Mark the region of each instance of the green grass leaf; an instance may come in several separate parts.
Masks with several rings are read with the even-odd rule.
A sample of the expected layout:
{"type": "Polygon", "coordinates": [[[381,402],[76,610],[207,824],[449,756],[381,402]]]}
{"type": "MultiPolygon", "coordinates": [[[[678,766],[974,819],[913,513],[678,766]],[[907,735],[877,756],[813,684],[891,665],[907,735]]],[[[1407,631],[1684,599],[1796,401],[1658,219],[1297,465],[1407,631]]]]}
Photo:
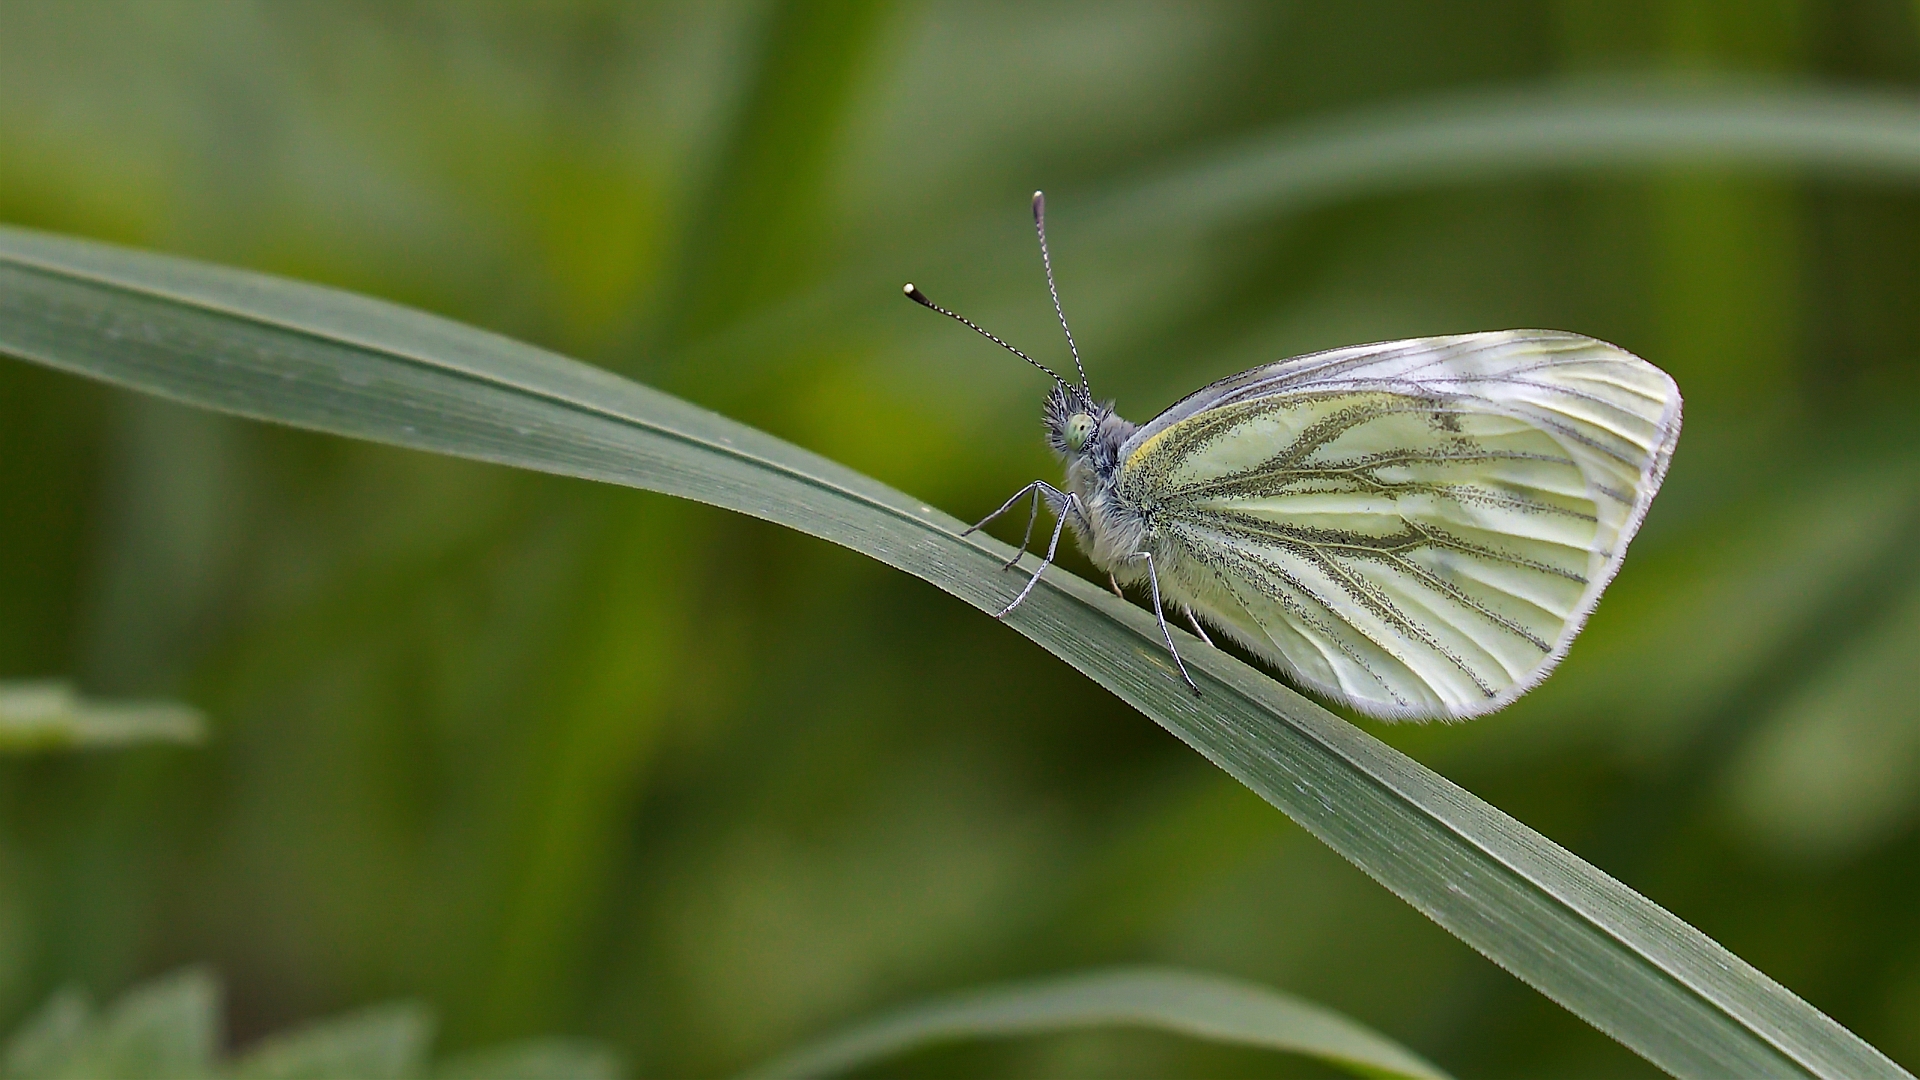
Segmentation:
{"type": "Polygon", "coordinates": [[[1141,968],[1112,970],[980,989],[908,1007],[879,1017],[784,1056],[745,1074],[752,1080],[824,1076],[863,1066],[924,1044],[966,1038],[1047,1033],[1087,1027],[1126,1026],[1156,1028],[1215,1041],[1250,1045],[1311,1056],[1364,1076],[1433,1079],[1447,1075],[1391,1040],[1337,1013],[1255,984],[1177,969],[1141,968]]]}
{"type": "MultiPolygon", "coordinates": [[[[961,522],[844,467],[656,391],[521,343],[368,298],[174,259],[17,230],[0,228],[0,352],[181,402],[320,431],[673,494],[763,518],[849,547],[922,578],[987,612],[1003,608],[1022,580],[999,569],[1010,549],[985,537],[960,538],[961,522]]],[[[1190,696],[1172,671],[1149,614],[1080,579],[1056,571],[1007,622],[1161,724],[1458,937],[1628,1047],[1676,1075],[1905,1076],[1889,1059],[1688,925],[1511,818],[1247,665],[1189,640],[1184,648],[1204,696],[1190,696]]]]}
{"type": "Polygon", "coordinates": [[[197,743],[204,738],[204,720],[195,709],[172,703],[98,703],[81,700],[67,684],[56,682],[0,683],[0,752],[22,752],[52,749],[107,748],[147,742],[197,743]]]}
{"type": "Polygon", "coordinates": [[[1087,213],[1120,228],[1128,221],[1217,227],[1245,218],[1332,201],[1492,177],[1551,171],[1613,172],[1679,165],[1810,171],[1911,184],[1920,173],[1920,112],[1906,95],[1724,80],[1581,81],[1546,89],[1536,87],[1447,95],[1293,123],[1240,140],[1180,169],[1118,189],[1087,213]]]}

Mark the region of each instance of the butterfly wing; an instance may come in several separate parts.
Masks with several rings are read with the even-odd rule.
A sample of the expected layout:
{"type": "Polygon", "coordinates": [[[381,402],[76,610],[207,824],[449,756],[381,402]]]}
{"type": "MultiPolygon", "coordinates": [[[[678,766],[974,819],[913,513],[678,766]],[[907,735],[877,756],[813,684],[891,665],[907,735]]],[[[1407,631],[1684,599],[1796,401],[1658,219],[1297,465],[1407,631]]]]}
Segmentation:
{"type": "Polygon", "coordinates": [[[1679,432],[1681,399],[1670,376],[1613,345],[1571,333],[1525,330],[1408,340],[1352,347],[1290,359],[1222,380],[1185,399],[1136,432],[1121,449],[1120,495],[1152,517],[1162,587],[1310,688],[1378,717],[1463,718],[1499,709],[1542,679],[1565,652],[1613,574],[1663,477],[1679,432]]]}

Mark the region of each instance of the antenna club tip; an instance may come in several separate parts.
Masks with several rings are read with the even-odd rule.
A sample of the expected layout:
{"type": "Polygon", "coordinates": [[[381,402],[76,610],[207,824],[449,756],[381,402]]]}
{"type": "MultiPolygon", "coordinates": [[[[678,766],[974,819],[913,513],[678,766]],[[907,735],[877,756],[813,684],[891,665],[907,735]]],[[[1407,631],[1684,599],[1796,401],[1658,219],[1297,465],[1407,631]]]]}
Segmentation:
{"type": "Polygon", "coordinates": [[[1037,222],[1044,213],[1045,203],[1044,194],[1040,191],[1035,191],[1032,198],[1032,210],[1037,222]]]}
{"type": "Polygon", "coordinates": [[[923,306],[932,307],[932,303],[913,283],[909,282],[903,288],[903,292],[906,297],[923,306]]]}

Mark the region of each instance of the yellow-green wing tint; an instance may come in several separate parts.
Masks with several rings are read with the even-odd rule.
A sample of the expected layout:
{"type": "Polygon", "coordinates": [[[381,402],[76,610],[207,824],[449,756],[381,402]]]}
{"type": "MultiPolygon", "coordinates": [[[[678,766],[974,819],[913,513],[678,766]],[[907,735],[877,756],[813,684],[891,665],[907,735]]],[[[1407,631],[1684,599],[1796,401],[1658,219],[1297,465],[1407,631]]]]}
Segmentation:
{"type": "Polygon", "coordinates": [[[1121,496],[1151,513],[1161,587],[1308,687],[1377,717],[1464,718],[1499,709],[1543,678],[1565,651],[1611,577],[1663,476],[1680,427],[1680,396],[1667,374],[1615,346],[1583,336],[1551,331],[1508,331],[1357,346],[1288,360],[1214,383],[1137,431],[1122,450],[1121,496]]]}

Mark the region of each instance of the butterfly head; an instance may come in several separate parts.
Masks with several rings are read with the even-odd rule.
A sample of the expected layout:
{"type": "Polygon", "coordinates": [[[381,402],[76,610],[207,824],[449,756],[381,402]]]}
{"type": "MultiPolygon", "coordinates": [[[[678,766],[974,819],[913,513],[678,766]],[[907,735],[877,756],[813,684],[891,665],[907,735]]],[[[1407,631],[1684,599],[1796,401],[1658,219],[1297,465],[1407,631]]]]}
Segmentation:
{"type": "Polygon", "coordinates": [[[1135,425],[1116,415],[1110,402],[1097,402],[1086,394],[1084,387],[1060,381],[1049,395],[1045,412],[1045,424],[1049,444],[1058,455],[1070,463],[1085,462],[1099,475],[1107,475],[1117,466],[1119,449],[1135,429],[1135,425]]]}
{"type": "Polygon", "coordinates": [[[1045,413],[1045,420],[1049,443],[1063,458],[1083,453],[1098,433],[1101,422],[1111,410],[1092,401],[1081,388],[1059,381],[1048,397],[1045,413]]]}

